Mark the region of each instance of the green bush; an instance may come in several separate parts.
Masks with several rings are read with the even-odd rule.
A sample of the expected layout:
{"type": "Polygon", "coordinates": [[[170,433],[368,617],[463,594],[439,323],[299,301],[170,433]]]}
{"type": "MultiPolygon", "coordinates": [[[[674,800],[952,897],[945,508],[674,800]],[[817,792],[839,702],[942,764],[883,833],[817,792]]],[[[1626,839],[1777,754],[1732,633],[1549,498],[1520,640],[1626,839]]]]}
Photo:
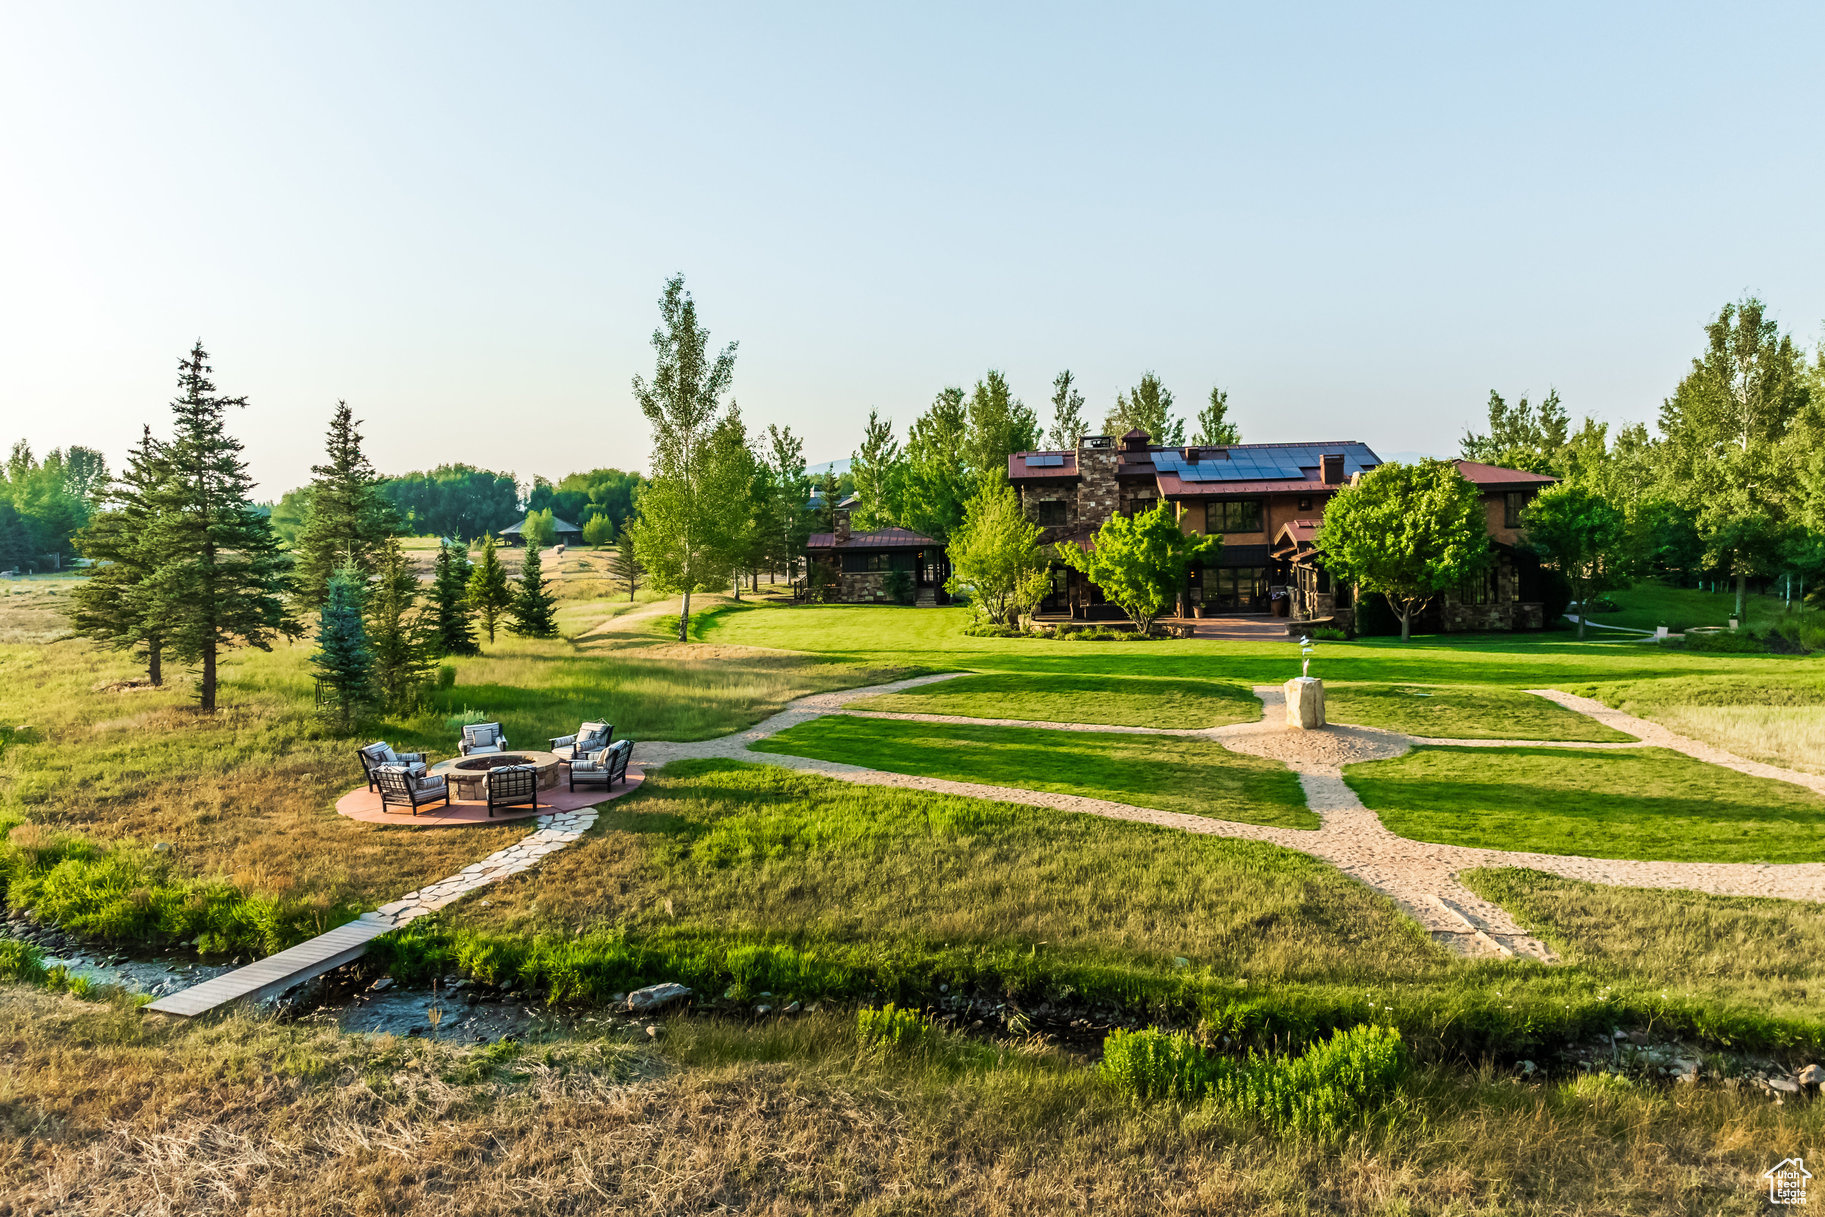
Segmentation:
{"type": "Polygon", "coordinates": [[[1123,1091],[1141,1100],[1211,1101],[1272,1128],[1325,1136],[1337,1134],[1391,1097],[1410,1066],[1399,1030],[1375,1024],[1363,1024],[1336,1032],[1299,1055],[1254,1055],[1238,1062],[1204,1051],[1188,1035],[1151,1030],[1114,1032],[1105,1042],[1103,1076],[1123,1091]]]}
{"type": "Polygon", "coordinates": [[[1027,636],[1025,631],[1015,626],[1008,626],[986,621],[973,621],[963,627],[962,631],[967,637],[1014,638],[1027,636]]]}
{"type": "Polygon", "coordinates": [[[1744,631],[1723,630],[1715,632],[1687,632],[1684,636],[1684,648],[1688,651],[1704,653],[1737,654],[1766,654],[1770,649],[1767,642],[1744,631]]]}
{"type": "Polygon", "coordinates": [[[460,713],[448,716],[443,722],[447,730],[460,734],[463,727],[493,721],[487,713],[465,707],[460,713]]]}
{"type": "Polygon", "coordinates": [[[1051,637],[1063,641],[1150,641],[1164,638],[1165,634],[1153,633],[1144,634],[1136,630],[1107,626],[1066,626],[1059,626],[1051,637]]]}
{"type": "Polygon", "coordinates": [[[884,594],[895,603],[902,605],[912,605],[916,602],[917,590],[911,572],[895,569],[887,572],[883,578],[882,587],[884,594]]]}
{"type": "Polygon", "coordinates": [[[27,823],[13,828],[0,846],[0,892],[10,908],[28,910],[70,932],[109,941],[167,945],[194,940],[200,951],[219,954],[245,949],[270,954],[353,918],[359,910],[321,902],[250,896],[224,880],[176,875],[168,859],[141,847],[125,845],[104,848],[77,835],[27,823]]]}
{"type": "Polygon", "coordinates": [[[862,1006],[857,1013],[857,1039],[865,1046],[885,1051],[910,1049],[933,1041],[938,1036],[937,1028],[918,1010],[899,1007],[890,1002],[882,1007],[862,1006]]]}
{"type": "Polygon", "coordinates": [[[45,983],[48,973],[42,953],[35,945],[12,939],[0,939],[0,981],[31,983],[45,983]]]}
{"type": "Polygon", "coordinates": [[[1308,636],[1316,640],[1343,641],[1349,640],[1349,635],[1345,630],[1332,626],[1319,626],[1308,631],[1308,636]]]}

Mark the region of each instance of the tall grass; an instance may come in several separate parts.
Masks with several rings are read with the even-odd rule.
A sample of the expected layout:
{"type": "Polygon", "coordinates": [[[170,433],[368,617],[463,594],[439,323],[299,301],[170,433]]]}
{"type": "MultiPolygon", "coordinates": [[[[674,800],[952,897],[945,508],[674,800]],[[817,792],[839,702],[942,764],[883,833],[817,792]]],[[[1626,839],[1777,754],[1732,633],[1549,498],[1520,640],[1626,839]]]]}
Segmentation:
{"type": "Polygon", "coordinates": [[[1251,1055],[1238,1062],[1204,1050],[1184,1033],[1115,1030],[1105,1041],[1102,1073],[1117,1089],[1141,1099],[1192,1102],[1209,1100],[1269,1127],[1331,1138],[1347,1130],[1392,1095],[1409,1070],[1409,1058],[1398,1029],[1373,1023],[1340,1029],[1296,1055],[1251,1055]]]}

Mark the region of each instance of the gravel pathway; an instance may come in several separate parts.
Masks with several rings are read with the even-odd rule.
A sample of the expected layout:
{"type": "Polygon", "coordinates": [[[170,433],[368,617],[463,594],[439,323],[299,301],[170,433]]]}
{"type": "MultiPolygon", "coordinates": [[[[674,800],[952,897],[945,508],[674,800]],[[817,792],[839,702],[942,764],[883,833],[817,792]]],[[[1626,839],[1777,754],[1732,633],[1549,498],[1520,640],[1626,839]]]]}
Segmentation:
{"type": "Polygon", "coordinates": [[[1525,932],[1505,910],[1476,896],[1456,878],[1466,868],[1518,866],[1601,884],[1825,901],[1825,864],[1768,865],[1633,861],[1486,849],[1413,841],[1390,832],[1343,781],[1342,768],[1353,762],[1399,757],[1417,744],[1488,747],[1671,748],[1704,761],[1808,787],[1825,795],[1825,779],[1748,761],[1588,700],[1552,690],[1531,691],[1639,738],[1630,742],[1509,741],[1418,738],[1373,728],[1336,724],[1314,732],[1284,727],[1284,695],[1280,686],[1255,686],[1265,714],[1258,721],[1194,730],[846,710],[846,703],[964,675],[949,673],[806,697],[749,729],[706,742],[636,744],[639,763],[649,769],[686,756],[737,759],[820,773],[851,782],[953,794],[1163,826],[1196,833],[1272,843],[1326,860],[1391,899],[1442,943],[1466,955],[1526,956],[1553,962],[1551,949],[1525,932]],[[1001,725],[1094,732],[1206,738],[1234,751],[1278,760],[1298,774],[1308,805],[1323,821],[1317,831],[1261,826],[1146,808],[1090,797],[921,777],[790,755],[750,752],[751,743],[832,712],[909,721],[1001,725]]]}

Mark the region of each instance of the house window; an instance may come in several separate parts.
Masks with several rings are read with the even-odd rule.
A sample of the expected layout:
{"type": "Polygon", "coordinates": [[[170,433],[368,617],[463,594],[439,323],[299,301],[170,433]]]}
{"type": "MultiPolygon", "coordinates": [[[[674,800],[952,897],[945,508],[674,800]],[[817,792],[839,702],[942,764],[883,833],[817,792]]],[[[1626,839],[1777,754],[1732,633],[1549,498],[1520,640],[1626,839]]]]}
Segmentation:
{"type": "Polygon", "coordinates": [[[1065,525],[1067,517],[1067,504],[1061,500],[1042,500],[1037,503],[1036,520],[1039,525],[1048,527],[1065,525]]]}
{"type": "Polygon", "coordinates": [[[1506,492],[1504,498],[1505,504],[1504,523],[1507,528],[1517,528],[1522,526],[1522,514],[1531,497],[1530,492],[1522,491],[1506,492]]]}
{"type": "Polygon", "coordinates": [[[1312,496],[1300,496],[1298,500],[1298,510],[1303,511],[1307,511],[1311,510],[1313,501],[1312,496]]]}
{"type": "Polygon", "coordinates": [[[911,553],[864,552],[860,553],[843,553],[842,568],[845,573],[885,572],[891,570],[913,571],[915,562],[915,555],[911,553]]]}
{"type": "Polygon", "coordinates": [[[1266,608],[1267,572],[1264,567],[1219,567],[1205,570],[1202,585],[1203,601],[1208,607],[1249,611],[1260,611],[1266,608]]]}
{"type": "Polygon", "coordinates": [[[1158,503],[1156,498],[1136,498],[1131,500],[1126,514],[1132,516],[1142,514],[1154,510],[1158,503]]]}
{"type": "Polygon", "coordinates": [[[1208,534],[1258,532],[1262,530],[1262,503],[1258,500],[1232,500],[1206,503],[1205,530],[1208,534]]]}
{"type": "Polygon", "coordinates": [[[1460,603],[1466,605],[1483,606],[1491,604],[1495,599],[1495,588],[1496,572],[1494,567],[1490,567],[1469,577],[1460,584],[1457,595],[1460,603]]]}

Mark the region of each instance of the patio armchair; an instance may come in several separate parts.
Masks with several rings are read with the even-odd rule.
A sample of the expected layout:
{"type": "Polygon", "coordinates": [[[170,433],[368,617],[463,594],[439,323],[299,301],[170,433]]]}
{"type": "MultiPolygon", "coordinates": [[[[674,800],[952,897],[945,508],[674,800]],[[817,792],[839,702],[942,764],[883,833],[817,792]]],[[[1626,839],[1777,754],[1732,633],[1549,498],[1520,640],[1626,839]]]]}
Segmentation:
{"type": "Polygon", "coordinates": [[[462,729],[462,739],[459,746],[462,755],[467,756],[503,752],[509,747],[499,722],[465,725],[462,729]]]}
{"type": "Polygon", "coordinates": [[[382,765],[376,771],[383,811],[396,807],[408,808],[415,817],[420,807],[441,802],[448,806],[451,801],[448,781],[443,775],[429,776],[421,762],[408,765],[382,765]]]}
{"type": "Polygon", "coordinates": [[[573,760],[604,748],[613,741],[613,725],[605,722],[583,722],[574,735],[551,738],[549,750],[563,763],[568,764],[573,760]]]}
{"type": "Polygon", "coordinates": [[[426,762],[426,754],[414,752],[396,752],[387,742],[374,742],[358,750],[358,755],[362,764],[370,792],[377,790],[376,770],[385,765],[407,765],[426,762]]]}
{"type": "Polygon", "coordinates": [[[528,804],[537,810],[537,767],[530,765],[506,765],[487,771],[487,811],[491,818],[497,808],[528,804]]]}
{"type": "Polygon", "coordinates": [[[609,789],[625,779],[633,744],[632,740],[624,739],[590,754],[573,760],[569,768],[571,790],[576,791],[579,782],[601,782],[609,789]]]}

